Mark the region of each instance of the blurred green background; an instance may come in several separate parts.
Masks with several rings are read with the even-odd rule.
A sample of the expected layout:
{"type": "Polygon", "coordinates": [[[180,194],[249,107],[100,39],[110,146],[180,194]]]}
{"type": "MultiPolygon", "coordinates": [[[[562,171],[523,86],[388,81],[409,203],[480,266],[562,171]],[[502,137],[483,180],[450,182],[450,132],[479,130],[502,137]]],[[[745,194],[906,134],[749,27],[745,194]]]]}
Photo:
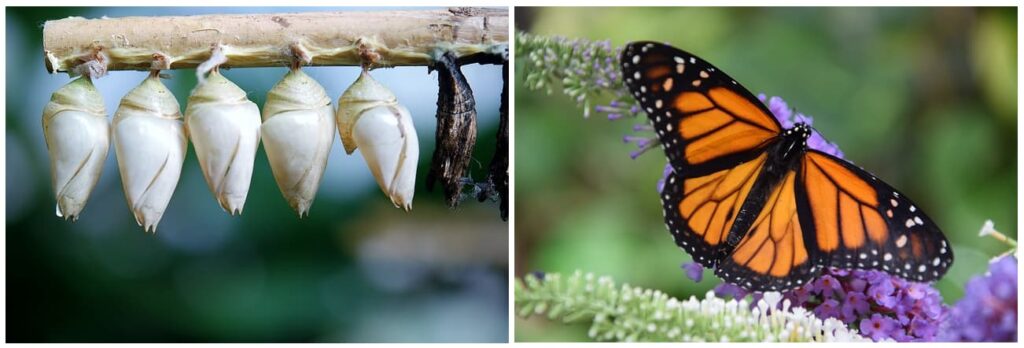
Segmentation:
{"type": "MultiPolygon", "coordinates": [[[[409,214],[395,208],[378,187],[359,152],[347,156],[336,138],[320,190],[308,218],[298,219],[279,192],[262,148],[258,153],[244,215],[232,217],[222,211],[208,189],[190,145],[180,182],[155,235],[146,234],[135,224],[124,197],[112,149],[101,178],[78,223],[69,223],[55,216],[48,161],[41,125],[42,110],[53,91],[71,80],[64,74],[47,75],[42,58],[42,23],[70,16],[186,15],[220,13],[296,12],[334,10],[374,11],[382,8],[6,8],[6,268],[7,340],[13,342],[224,342],[261,342],[351,341],[366,342],[507,342],[508,308],[508,224],[500,220],[497,204],[467,200],[455,211],[445,207],[440,192],[428,193],[422,188],[434,146],[437,77],[424,67],[377,69],[372,74],[412,111],[421,144],[415,207],[409,214]]],[[[471,175],[480,181],[494,151],[502,80],[500,66],[469,65],[463,68],[476,96],[480,130],[471,175]]],[[[267,91],[287,72],[287,68],[233,68],[223,74],[249,92],[250,99],[262,107],[267,91]]],[[[112,115],[121,97],[140,83],[147,73],[117,71],[95,81],[112,115]]],[[[304,69],[336,99],[358,75],[358,67],[316,67],[304,69]]],[[[194,69],[168,71],[172,78],[165,81],[183,107],[196,81],[194,69]]]]}
{"type": "MultiPolygon", "coordinates": [[[[782,97],[795,109],[814,118],[814,127],[843,150],[847,157],[913,198],[943,229],[953,245],[957,258],[951,271],[937,285],[948,304],[962,297],[964,284],[973,275],[985,272],[988,259],[1007,249],[993,239],[976,237],[985,219],[993,219],[997,230],[1016,237],[1017,45],[1016,9],[1010,8],[599,8],[516,8],[516,29],[536,34],[610,41],[615,48],[636,40],[664,41],[707,59],[756,93],[782,97]]],[[[709,270],[700,284],[685,278],[679,266],[691,258],[675,246],[664,225],[656,184],[666,160],[660,148],[632,161],[627,154],[635,148],[621,140],[639,120],[606,121],[601,113],[586,120],[577,104],[557,90],[553,95],[524,89],[521,64],[516,75],[515,144],[516,277],[532,271],[571,272],[576,269],[614,277],[617,282],[662,290],[675,297],[701,296],[719,282],[709,270]]],[[[563,324],[536,317],[516,320],[516,341],[587,340],[588,323],[563,324]]]]}

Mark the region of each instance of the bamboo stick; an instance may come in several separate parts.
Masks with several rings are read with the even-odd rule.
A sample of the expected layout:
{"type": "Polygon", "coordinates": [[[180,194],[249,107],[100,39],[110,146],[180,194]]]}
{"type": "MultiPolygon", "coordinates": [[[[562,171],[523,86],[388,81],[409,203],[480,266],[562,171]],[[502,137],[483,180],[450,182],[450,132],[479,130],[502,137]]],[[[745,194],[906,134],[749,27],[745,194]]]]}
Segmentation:
{"type": "Polygon", "coordinates": [[[296,51],[306,65],[359,65],[365,61],[367,52],[371,52],[375,66],[431,65],[437,49],[450,51],[463,58],[480,53],[493,53],[508,48],[508,9],[452,8],[444,10],[357,12],[321,12],[269,14],[132,17],[92,19],[73,17],[45,22],[43,30],[43,44],[46,68],[50,73],[71,71],[80,64],[94,60],[105,63],[107,70],[136,70],[194,68],[210,57],[212,45],[220,44],[227,59],[223,67],[250,67],[289,66],[295,59],[296,51]]]}

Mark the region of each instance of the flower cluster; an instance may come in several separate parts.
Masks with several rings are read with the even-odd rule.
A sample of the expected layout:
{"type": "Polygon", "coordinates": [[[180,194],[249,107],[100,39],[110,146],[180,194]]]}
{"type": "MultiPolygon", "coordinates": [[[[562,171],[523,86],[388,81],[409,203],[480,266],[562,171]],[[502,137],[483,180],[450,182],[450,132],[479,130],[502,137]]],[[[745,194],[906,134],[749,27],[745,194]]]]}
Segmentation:
{"type": "Polygon", "coordinates": [[[610,41],[592,41],[559,37],[538,36],[521,32],[516,34],[516,46],[517,62],[522,62],[522,69],[525,73],[525,85],[530,89],[545,89],[548,93],[552,93],[552,86],[558,83],[562,85],[562,92],[575,100],[584,108],[584,117],[588,117],[592,109],[591,98],[610,93],[613,101],[609,109],[598,109],[606,113],[617,113],[620,118],[623,113],[618,105],[625,105],[625,110],[637,115],[640,109],[631,107],[635,102],[629,94],[622,81],[618,60],[622,48],[612,48],[610,41]]]}
{"type": "Polygon", "coordinates": [[[516,282],[515,301],[519,315],[525,317],[535,314],[547,314],[549,319],[560,319],[566,322],[589,319],[593,321],[588,333],[591,338],[604,341],[684,341],[688,342],[711,341],[774,341],[795,342],[868,341],[836,319],[820,319],[806,309],[792,305],[792,301],[775,292],[765,293],[763,298],[751,304],[745,299],[722,299],[709,292],[700,300],[693,296],[686,300],[679,300],[659,291],[633,287],[625,284],[618,288],[609,277],[598,277],[578,271],[567,277],[550,273],[541,277],[531,274],[516,282]]]}
{"type": "Polygon", "coordinates": [[[944,341],[974,341],[1013,342],[1017,341],[1017,306],[1018,302],[1017,291],[1017,259],[1012,256],[1003,256],[990,263],[988,275],[973,277],[967,284],[964,297],[952,309],[940,339],[944,341]]]}
{"type": "MultiPolygon", "coordinates": [[[[925,284],[909,282],[880,271],[868,270],[842,270],[833,268],[827,270],[819,277],[806,285],[783,294],[785,298],[791,300],[794,306],[800,306],[809,310],[822,319],[835,318],[860,330],[864,335],[876,340],[892,339],[900,342],[913,341],[933,341],[947,311],[937,290],[925,284]]],[[[750,293],[732,284],[722,283],[713,290],[720,296],[744,297],[750,293]]],[[[755,299],[764,295],[752,293],[755,299]]]]}

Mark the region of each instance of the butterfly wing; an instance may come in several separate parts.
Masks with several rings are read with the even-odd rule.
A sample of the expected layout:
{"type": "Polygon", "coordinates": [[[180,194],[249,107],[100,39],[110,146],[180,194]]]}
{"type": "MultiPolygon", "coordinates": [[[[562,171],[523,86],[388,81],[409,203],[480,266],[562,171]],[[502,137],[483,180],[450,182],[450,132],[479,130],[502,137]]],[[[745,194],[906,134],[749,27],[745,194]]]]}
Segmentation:
{"type": "Polygon", "coordinates": [[[677,244],[705,267],[715,267],[731,249],[726,240],[739,211],[767,160],[764,150],[781,132],[781,126],[762,103],[725,73],[698,57],[670,46],[651,42],[636,42],[627,45],[620,58],[626,85],[646,112],[674,169],[662,193],[663,206],[667,224],[677,244]]]}
{"type": "Polygon", "coordinates": [[[767,158],[767,154],[761,154],[752,160],[733,167],[702,176],[689,178],[680,176],[674,172],[669,175],[662,193],[662,202],[667,225],[677,245],[691,255],[695,261],[708,268],[716,268],[719,262],[731,249],[726,242],[729,233],[743,203],[747,198],[767,158]]]}
{"type": "Polygon", "coordinates": [[[803,226],[814,226],[806,230],[813,232],[806,239],[813,240],[811,247],[826,258],[829,265],[840,268],[855,269],[877,269],[913,281],[933,281],[939,279],[952,266],[953,254],[948,241],[934,222],[907,197],[864,170],[846,161],[816,150],[808,150],[801,164],[802,171],[797,190],[802,192],[798,200],[798,212],[803,226]]]}
{"type": "Polygon", "coordinates": [[[798,169],[786,171],[779,185],[772,188],[766,201],[751,225],[730,254],[726,256],[715,271],[716,275],[728,282],[738,284],[749,290],[758,291],[782,291],[798,287],[813,278],[820,273],[822,256],[808,247],[807,228],[801,222],[798,206],[798,169]]]}
{"type": "Polygon", "coordinates": [[[777,137],[782,130],[781,125],[760,101],[728,75],[696,56],[667,45],[651,42],[633,42],[625,47],[620,58],[625,84],[647,113],[674,170],[683,177],[698,177],[728,169],[757,157],[765,146],[777,137]]]}

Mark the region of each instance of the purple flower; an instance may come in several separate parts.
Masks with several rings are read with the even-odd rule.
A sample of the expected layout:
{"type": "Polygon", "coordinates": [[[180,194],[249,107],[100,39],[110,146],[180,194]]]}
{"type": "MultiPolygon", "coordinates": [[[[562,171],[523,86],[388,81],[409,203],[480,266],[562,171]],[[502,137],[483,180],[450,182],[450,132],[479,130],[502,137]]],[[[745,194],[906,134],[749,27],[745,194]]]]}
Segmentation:
{"type": "Polygon", "coordinates": [[[889,281],[882,281],[870,287],[867,293],[875,302],[887,308],[893,308],[897,302],[897,298],[893,295],[894,289],[893,284],[889,281]]]}
{"type": "Polygon", "coordinates": [[[913,283],[904,289],[906,296],[911,299],[918,300],[922,299],[926,295],[925,286],[918,283],[913,283]]]}
{"type": "Polygon", "coordinates": [[[844,323],[849,324],[854,322],[860,318],[852,307],[843,304],[840,309],[837,318],[844,323]]]}
{"type": "Polygon", "coordinates": [[[877,284],[883,282],[891,282],[892,277],[887,274],[887,273],[875,271],[863,271],[857,270],[855,276],[863,277],[867,282],[871,285],[877,284]]]}
{"type": "Polygon", "coordinates": [[[890,338],[898,342],[899,342],[922,341],[911,336],[906,334],[904,330],[899,328],[896,328],[890,332],[890,338]]]}
{"type": "Polygon", "coordinates": [[[699,263],[693,262],[682,263],[681,267],[685,272],[686,276],[695,282],[700,282],[702,279],[704,269],[699,263]]]}
{"type": "Polygon", "coordinates": [[[914,318],[910,323],[910,331],[914,336],[922,338],[927,337],[932,337],[936,335],[937,329],[937,325],[932,323],[927,320],[919,318],[914,318]]]}
{"type": "Polygon", "coordinates": [[[876,341],[882,340],[891,336],[891,332],[895,324],[892,319],[888,318],[876,313],[872,315],[870,319],[862,320],[859,326],[862,334],[871,338],[876,341]]]}
{"type": "Polygon", "coordinates": [[[941,339],[951,341],[979,342],[983,341],[998,342],[1012,342],[1017,340],[1017,260],[1010,255],[999,259],[989,265],[988,275],[974,277],[967,284],[964,297],[958,302],[950,312],[949,319],[945,324],[941,339]]]}
{"type": "Polygon", "coordinates": [[[839,302],[833,299],[828,299],[823,302],[816,307],[813,311],[818,317],[823,319],[830,318],[835,318],[839,317],[839,312],[840,306],[839,302]]]}
{"type": "Polygon", "coordinates": [[[787,103],[782,98],[775,96],[768,98],[765,94],[761,93],[756,96],[764,103],[784,128],[790,128],[794,125],[791,119],[792,115],[792,109],[789,108],[787,103]]]}
{"type": "Polygon", "coordinates": [[[844,157],[844,153],[839,149],[837,145],[826,140],[821,134],[814,130],[808,140],[807,145],[809,148],[818,150],[836,157],[845,159],[844,157]]]}
{"type": "Polygon", "coordinates": [[[867,296],[861,293],[853,292],[846,295],[845,301],[843,306],[844,310],[848,309],[851,313],[856,314],[865,314],[869,313],[870,307],[867,296]]]}
{"type": "Polygon", "coordinates": [[[810,310],[823,319],[832,315],[854,327],[861,325],[869,325],[871,316],[878,315],[885,319],[881,325],[893,326],[886,334],[876,333],[874,339],[892,339],[898,341],[931,341],[935,334],[930,328],[938,327],[945,311],[939,293],[928,285],[908,282],[880,271],[870,270],[845,270],[828,268],[820,278],[800,288],[788,292],[783,295],[792,300],[794,306],[801,306],[810,310]],[[915,325],[920,327],[915,335],[908,334],[915,331],[910,326],[915,319],[921,321],[915,325]],[[905,293],[912,293],[916,298],[912,298],[905,293]],[[836,314],[837,301],[839,309],[836,314]]]}
{"type": "Polygon", "coordinates": [[[669,175],[673,172],[673,169],[670,163],[666,163],[665,168],[664,166],[662,177],[658,180],[657,185],[657,189],[659,194],[663,191],[664,187],[669,175]]]}
{"type": "Polygon", "coordinates": [[[867,280],[860,278],[854,278],[849,281],[848,286],[850,289],[850,291],[861,293],[864,293],[867,288],[868,283],[867,280]]]}
{"type": "Polygon", "coordinates": [[[819,277],[813,284],[814,288],[824,296],[827,297],[831,297],[834,291],[839,291],[843,288],[835,278],[831,276],[826,274],[819,277]]]}
{"type": "Polygon", "coordinates": [[[811,291],[811,287],[807,286],[803,286],[795,289],[788,292],[784,293],[785,298],[790,299],[793,306],[803,306],[810,299],[812,295],[811,291]]]}
{"type": "Polygon", "coordinates": [[[715,286],[713,290],[717,297],[725,298],[740,299],[750,293],[746,290],[734,284],[726,282],[722,282],[715,286]]]}
{"type": "MultiPolygon", "coordinates": [[[[893,310],[896,317],[897,322],[901,325],[905,325],[909,324],[912,318],[911,316],[915,314],[913,311],[912,304],[904,303],[907,301],[901,301],[902,305],[896,306],[892,306],[891,310],[893,310]]],[[[889,306],[885,308],[890,308],[889,306]]]]}
{"type": "MultiPolygon", "coordinates": [[[[876,340],[891,339],[902,342],[934,340],[946,312],[939,292],[926,284],[909,282],[880,271],[872,270],[845,270],[828,268],[819,278],[795,289],[782,293],[783,297],[790,300],[792,307],[803,307],[823,319],[834,317],[854,328],[869,325],[880,325],[873,335],[865,333],[876,340]]],[[[756,300],[763,293],[749,292],[733,284],[723,283],[715,287],[715,293],[720,297],[741,298],[749,294],[756,300]]]]}

